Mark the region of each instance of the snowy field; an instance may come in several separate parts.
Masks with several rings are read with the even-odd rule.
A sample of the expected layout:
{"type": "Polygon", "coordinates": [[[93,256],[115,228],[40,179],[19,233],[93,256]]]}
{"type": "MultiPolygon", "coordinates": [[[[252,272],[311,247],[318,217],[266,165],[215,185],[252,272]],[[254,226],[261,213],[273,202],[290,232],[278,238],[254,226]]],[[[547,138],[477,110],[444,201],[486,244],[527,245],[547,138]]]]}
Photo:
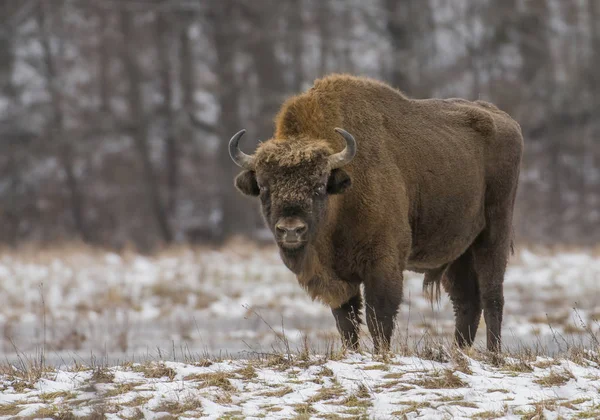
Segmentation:
{"type": "Polygon", "coordinates": [[[0,253],[0,314],[2,366],[0,372],[0,417],[67,418],[105,413],[105,418],[158,418],[163,416],[198,418],[517,418],[570,418],[575,416],[600,419],[600,359],[597,354],[600,331],[600,259],[595,253],[582,251],[554,253],[519,249],[511,261],[505,284],[504,357],[493,361],[482,351],[486,328],[482,320],[475,348],[462,355],[448,344],[454,327],[451,306],[447,296],[433,306],[422,296],[422,275],[406,273],[405,300],[400,312],[394,342],[395,356],[385,360],[372,356],[366,327],[363,336],[364,352],[342,354],[330,310],[309,300],[271,247],[259,249],[242,243],[233,243],[221,250],[180,248],[151,257],[130,253],[116,254],[71,246],[53,250],[0,253]]]}

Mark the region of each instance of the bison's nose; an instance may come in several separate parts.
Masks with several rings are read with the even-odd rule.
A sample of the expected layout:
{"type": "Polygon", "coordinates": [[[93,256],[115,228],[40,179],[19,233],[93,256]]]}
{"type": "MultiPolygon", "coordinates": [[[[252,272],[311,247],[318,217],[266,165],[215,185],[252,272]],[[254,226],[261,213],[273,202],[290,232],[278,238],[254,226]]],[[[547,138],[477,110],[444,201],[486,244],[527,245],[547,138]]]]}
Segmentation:
{"type": "Polygon", "coordinates": [[[303,221],[298,218],[284,218],[279,220],[275,227],[278,239],[287,242],[294,242],[302,240],[302,236],[307,230],[307,225],[303,221]]]}

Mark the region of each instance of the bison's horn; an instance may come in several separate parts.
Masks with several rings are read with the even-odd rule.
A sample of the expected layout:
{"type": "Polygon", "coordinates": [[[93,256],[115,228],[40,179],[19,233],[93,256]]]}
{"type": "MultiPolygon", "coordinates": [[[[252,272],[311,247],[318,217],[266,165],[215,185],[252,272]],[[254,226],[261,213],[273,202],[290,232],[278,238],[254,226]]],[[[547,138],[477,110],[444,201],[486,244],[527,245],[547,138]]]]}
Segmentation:
{"type": "Polygon", "coordinates": [[[344,130],[340,128],[335,128],[335,131],[339,133],[345,140],[346,146],[341,152],[333,154],[329,156],[329,160],[330,168],[333,169],[340,168],[349,163],[354,157],[356,153],[356,142],[353,136],[344,130]]]}
{"type": "Polygon", "coordinates": [[[242,129],[234,135],[231,139],[229,143],[229,153],[231,158],[235,164],[244,169],[249,170],[254,170],[254,157],[246,154],[239,149],[238,144],[241,137],[245,134],[246,130],[242,129]]]}

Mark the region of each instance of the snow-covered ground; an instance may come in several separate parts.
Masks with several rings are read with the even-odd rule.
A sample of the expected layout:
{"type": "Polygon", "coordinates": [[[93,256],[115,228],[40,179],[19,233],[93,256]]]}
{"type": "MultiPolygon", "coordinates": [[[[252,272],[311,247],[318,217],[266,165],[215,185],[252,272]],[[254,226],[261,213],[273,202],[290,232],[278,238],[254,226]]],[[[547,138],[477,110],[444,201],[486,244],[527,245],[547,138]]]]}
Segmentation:
{"type": "Polygon", "coordinates": [[[581,354],[571,360],[558,360],[540,357],[508,358],[494,365],[456,352],[441,352],[434,357],[395,357],[378,359],[366,354],[354,353],[341,357],[298,356],[291,363],[283,356],[266,357],[261,360],[227,360],[214,362],[199,359],[192,363],[174,362],[148,362],[141,364],[126,364],[110,368],[85,369],[78,366],[68,369],[46,371],[39,380],[29,381],[5,374],[0,382],[0,415],[10,418],[17,416],[34,416],[38,418],[72,418],[76,417],[120,419],[167,418],[246,419],[270,418],[285,419],[341,419],[434,418],[438,419],[491,418],[517,419],[600,418],[600,370],[597,356],[581,354]]]}
{"type": "MultiPolygon", "coordinates": [[[[390,360],[376,361],[368,353],[337,355],[339,340],[330,310],[309,299],[279,259],[276,250],[234,242],[222,250],[180,248],[149,257],[133,253],[118,254],[70,246],[46,251],[25,250],[0,253],[0,356],[5,361],[0,374],[0,415],[30,415],[47,409],[50,417],[61,409],[83,415],[97,409],[114,416],[159,416],[160,412],[230,418],[316,416],[334,415],[377,418],[399,416],[448,418],[503,415],[507,418],[534,410],[547,410],[547,418],[570,417],[574,412],[600,416],[600,371],[596,355],[583,355],[581,348],[597,351],[600,313],[600,258],[592,252],[535,252],[521,248],[512,259],[506,278],[503,339],[510,357],[493,366],[475,349],[467,359],[430,350],[451,338],[454,323],[450,302],[446,296],[432,307],[422,294],[422,275],[407,273],[404,288],[406,298],[399,315],[394,343],[398,356],[390,360]],[[280,356],[291,353],[301,356],[306,344],[314,358],[286,363],[280,356]],[[151,360],[162,360],[163,365],[151,365],[151,360]],[[43,351],[45,368],[39,367],[43,351]]],[[[482,319],[475,348],[481,350],[486,331],[482,319]]],[[[364,330],[365,349],[369,351],[369,336],[364,330]]]]}
{"type": "MultiPolygon", "coordinates": [[[[208,249],[174,249],[150,258],[132,253],[116,254],[72,247],[48,251],[3,252],[0,256],[0,357],[13,356],[16,350],[30,354],[45,346],[48,357],[68,359],[86,357],[92,352],[99,357],[130,358],[174,350],[216,354],[228,351],[233,357],[241,351],[267,351],[281,341],[278,335],[283,325],[287,339],[297,347],[305,334],[315,346],[339,340],[329,308],[310,300],[281,262],[276,250],[269,247],[260,249],[241,243],[233,243],[220,251],[208,249]]],[[[512,258],[505,282],[506,301],[503,334],[507,346],[540,346],[546,349],[564,348],[568,342],[589,338],[589,330],[598,332],[600,315],[600,258],[589,252],[545,254],[522,249],[512,258]]],[[[405,299],[398,318],[398,341],[421,339],[423,335],[446,336],[452,333],[454,320],[449,299],[443,294],[441,302],[432,306],[422,293],[422,276],[407,271],[404,289],[405,299]]],[[[484,339],[484,329],[479,329],[478,344],[484,339]]]]}

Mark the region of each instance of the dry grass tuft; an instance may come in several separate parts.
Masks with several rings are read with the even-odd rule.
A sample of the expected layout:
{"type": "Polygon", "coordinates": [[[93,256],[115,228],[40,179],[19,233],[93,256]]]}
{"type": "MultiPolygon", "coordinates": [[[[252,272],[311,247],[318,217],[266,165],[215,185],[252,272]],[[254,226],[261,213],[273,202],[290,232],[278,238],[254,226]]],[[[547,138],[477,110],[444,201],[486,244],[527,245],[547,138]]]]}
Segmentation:
{"type": "Polygon", "coordinates": [[[415,412],[418,414],[418,411],[425,408],[431,408],[431,404],[428,402],[400,402],[397,404],[406,405],[408,406],[404,409],[390,413],[395,416],[405,417],[408,414],[415,412]]]}
{"type": "Polygon", "coordinates": [[[442,374],[434,377],[426,377],[412,382],[413,384],[429,389],[452,389],[468,387],[468,384],[455,375],[453,371],[449,369],[445,369],[442,374]]]}
{"type": "Polygon", "coordinates": [[[208,359],[202,359],[200,360],[192,363],[192,364],[197,367],[209,367],[214,364],[213,361],[212,361],[208,359]]]}
{"type": "Polygon", "coordinates": [[[103,395],[108,398],[124,394],[132,391],[138,386],[142,385],[144,383],[140,382],[129,382],[127,383],[121,383],[119,384],[115,387],[106,391],[103,395]]]}
{"type": "Polygon", "coordinates": [[[53,392],[43,393],[39,395],[40,400],[44,401],[45,402],[52,402],[57,399],[60,398],[63,400],[73,399],[77,398],[77,394],[73,392],[67,391],[57,391],[53,392]]]}
{"type": "Polygon", "coordinates": [[[131,407],[138,407],[142,406],[152,399],[153,398],[149,396],[145,397],[140,395],[138,395],[131,400],[123,403],[119,403],[120,406],[131,407]]]}
{"type": "Polygon", "coordinates": [[[288,386],[283,387],[273,391],[269,391],[261,393],[260,395],[266,397],[281,397],[288,394],[293,392],[293,389],[288,386]]]}
{"type": "Polygon", "coordinates": [[[228,376],[233,374],[231,373],[220,371],[216,372],[199,374],[194,374],[186,376],[183,380],[190,381],[200,381],[198,388],[217,387],[225,391],[234,391],[235,389],[231,383],[228,376]]]}
{"type": "Polygon", "coordinates": [[[528,373],[533,372],[533,368],[531,364],[529,364],[526,360],[520,359],[515,363],[505,362],[501,369],[505,372],[522,373],[528,373]]]}
{"type": "Polygon", "coordinates": [[[24,408],[19,406],[24,403],[19,401],[20,402],[16,402],[8,404],[0,404],[0,416],[14,416],[18,414],[19,412],[23,410],[23,409],[24,408]]]}
{"type": "Polygon", "coordinates": [[[490,419],[488,420],[500,418],[504,416],[505,416],[505,412],[497,411],[485,411],[473,414],[471,418],[476,419],[490,419]]]}
{"type": "Polygon", "coordinates": [[[493,389],[489,389],[488,388],[487,393],[499,392],[502,393],[510,393],[510,391],[506,389],[502,388],[491,388],[493,389]]]}
{"type": "Polygon", "coordinates": [[[407,372],[392,372],[387,374],[382,378],[387,379],[398,379],[403,377],[406,373],[407,372]]]}
{"type": "Polygon", "coordinates": [[[332,377],[334,376],[334,372],[329,368],[325,366],[324,366],[319,373],[319,375],[328,377],[332,377]]]}
{"type": "Polygon", "coordinates": [[[91,379],[92,382],[101,383],[112,383],[114,380],[115,375],[114,374],[110,369],[101,367],[96,367],[93,371],[91,379]]]}
{"type": "Polygon", "coordinates": [[[134,372],[142,373],[146,378],[153,378],[157,379],[165,377],[169,378],[169,380],[173,380],[176,375],[175,370],[167,366],[161,362],[157,363],[153,362],[149,362],[144,364],[131,366],[134,372]]]}
{"type": "Polygon", "coordinates": [[[161,404],[152,410],[155,412],[164,412],[168,413],[172,415],[178,416],[190,411],[199,411],[202,407],[200,400],[198,399],[189,398],[183,402],[175,401],[165,401],[161,404]]]}
{"type": "Polygon", "coordinates": [[[560,365],[560,361],[559,361],[555,359],[548,359],[550,360],[545,360],[537,362],[532,366],[534,366],[541,369],[546,369],[553,366],[560,365]]]}
{"type": "Polygon", "coordinates": [[[334,399],[339,397],[343,395],[344,390],[339,384],[335,384],[330,387],[324,387],[320,389],[317,393],[307,400],[307,402],[312,403],[328,400],[334,399]]]}
{"type": "Polygon", "coordinates": [[[257,377],[256,371],[254,367],[250,364],[247,365],[247,366],[234,372],[235,374],[240,375],[242,379],[249,380],[257,377]]]}
{"type": "Polygon", "coordinates": [[[591,400],[588,398],[580,398],[574,400],[562,402],[560,406],[574,410],[578,410],[580,408],[576,407],[576,406],[587,402],[591,400]]]}
{"type": "Polygon", "coordinates": [[[355,393],[343,399],[339,404],[346,407],[355,407],[365,409],[371,406],[372,404],[370,393],[368,389],[361,383],[355,393]]]}
{"type": "Polygon", "coordinates": [[[297,414],[293,419],[298,420],[304,420],[304,419],[308,420],[312,418],[312,416],[311,415],[316,413],[316,411],[312,406],[310,403],[305,403],[301,404],[298,404],[292,405],[297,414]]]}
{"type": "Polygon", "coordinates": [[[466,355],[456,346],[453,346],[450,351],[450,357],[454,367],[456,370],[466,374],[471,375],[472,371],[470,367],[470,362],[466,355]]]}
{"type": "Polygon", "coordinates": [[[377,370],[388,371],[389,369],[389,365],[385,364],[376,364],[378,365],[374,365],[363,367],[362,370],[377,370]]]}
{"type": "Polygon", "coordinates": [[[575,379],[574,375],[570,371],[563,369],[561,373],[553,369],[548,375],[533,381],[540,385],[548,387],[559,386],[565,385],[567,383],[572,379],[575,379]]]}

